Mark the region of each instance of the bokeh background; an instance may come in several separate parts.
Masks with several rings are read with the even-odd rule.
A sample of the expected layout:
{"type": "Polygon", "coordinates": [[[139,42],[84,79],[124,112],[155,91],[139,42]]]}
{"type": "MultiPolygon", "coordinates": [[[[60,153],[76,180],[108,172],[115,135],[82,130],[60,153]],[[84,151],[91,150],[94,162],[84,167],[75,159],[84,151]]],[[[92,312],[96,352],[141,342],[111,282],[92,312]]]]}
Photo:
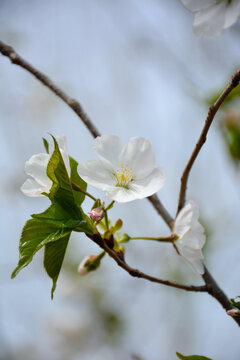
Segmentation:
{"type": "MultiPolygon", "coordinates": [[[[66,360],[109,360],[113,359],[174,360],[176,350],[186,355],[201,354],[216,360],[238,360],[240,355],[239,328],[210,295],[189,293],[131,278],[106,257],[98,270],[85,277],[77,276],[77,266],[84,256],[98,253],[100,249],[81,234],[72,235],[53,301],[50,298],[51,283],[42,266],[42,251],[37,254],[31,264],[10,281],[10,275],[18,260],[18,243],[22,227],[31,214],[43,211],[49,205],[46,198],[26,198],[19,190],[26,177],[23,164],[33,154],[44,151],[41,138],[51,133],[55,135],[67,134],[69,153],[80,162],[95,158],[91,136],[83,124],[69,108],[27,72],[0,56],[1,228],[0,270],[1,274],[0,319],[0,358],[6,360],[66,360]]],[[[239,64],[240,52],[239,41],[240,27],[238,23],[217,39],[207,40],[196,37],[192,28],[193,14],[186,10],[178,0],[47,0],[0,0],[0,39],[11,45],[27,60],[49,76],[70,95],[79,100],[102,134],[118,134],[127,142],[130,136],[143,136],[151,140],[156,156],[157,163],[165,168],[169,175],[166,185],[158,194],[172,215],[176,210],[181,174],[201,131],[207,112],[207,103],[228,81],[239,64]]],[[[201,152],[192,171],[188,189],[188,199],[195,199],[200,205],[202,222],[206,226],[208,237],[204,251],[206,265],[229,296],[233,297],[240,294],[239,273],[240,269],[239,252],[240,177],[238,167],[238,155],[231,153],[232,139],[227,132],[229,123],[235,125],[234,140],[239,127],[239,101],[237,95],[218,115],[209,133],[207,142],[201,152]]],[[[127,261],[133,266],[160,277],[190,284],[201,284],[202,280],[190,268],[168,245],[138,241],[126,245],[127,261]]],[[[124,231],[133,236],[142,235],[148,236],[167,235],[169,230],[147,200],[115,205],[111,213],[111,221],[121,217],[124,223],[124,231]]],[[[94,195],[104,197],[102,193],[89,188],[94,195]]],[[[84,209],[89,210],[92,202],[86,201],[84,209]]]]}

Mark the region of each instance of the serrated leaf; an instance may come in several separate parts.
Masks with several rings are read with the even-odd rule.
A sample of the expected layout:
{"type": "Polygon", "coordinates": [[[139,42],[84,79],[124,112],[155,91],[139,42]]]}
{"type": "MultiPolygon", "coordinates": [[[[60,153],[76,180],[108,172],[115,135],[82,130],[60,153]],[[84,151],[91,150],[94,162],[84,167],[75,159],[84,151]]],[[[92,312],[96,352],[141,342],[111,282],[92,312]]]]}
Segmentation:
{"type": "Polygon", "coordinates": [[[204,356],[197,355],[185,356],[177,352],[176,351],[176,355],[177,355],[179,359],[184,360],[213,360],[209,358],[204,356]]]}
{"type": "Polygon", "coordinates": [[[87,227],[86,222],[83,218],[78,220],[73,221],[70,217],[68,213],[62,208],[60,204],[54,202],[47,210],[40,214],[33,214],[32,216],[33,218],[27,221],[23,229],[20,240],[19,249],[20,255],[18,264],[11,277],[15,277],[19,271],[30,263],[32,259],[34,254],[41,248],[48,243],[59,240],[67,235],[70,235],[71,231],[78,227],[87,227]]]}
{"type": "Polygon", "coordinates": [[[74,219],[70,217],[69,213],[57,202],[54,202],[48,209],[42,213],[38,214],[33,214],[31,215],[33,219],[43,220],[41,221],[45,224],[48,224],[54,226],[58,228],[67,229],[73,230],[86,232],[90,231],[88,222],[84,213],[82,212],[79,213],[79,217],[78,219],[74,219]]]}
{"type": "Polygon", "coordinates": [[[56,285],[57,281],[62,265],[67,247],[70,235],[71,234],[68,234],[56,242],[47,243],[44,249],[44,266],[47,273],[51,279],[52,279],[53,283],[51,291],[51,297],[53,300],[53,295],[56,288],[56,285]]]}
{"type": "MultiPolygon", "coordinates": [[[[80,177],[77,171],[77,168],[78,164],[76,160],[71,157],[69,157],[70,160],[71,176],[72,181],[80,187],[84,191],[86,191],[87,187],[87,183],[80,177]]],[[[81,205],[85,198],[85,194],[79,191],[75,191],[73,188],[73,193],[75,200],[78,205],[81,205]]]]}
{"type": "Polygon", "coordinates": [[[79,213],[79,209],[75,204],[73,192],[68,174],[60,151],[57,142],[55,138],[53,137],[54,144],[55,148],[51,157],[49,161],[47,169],[47,173],[48,177],[52,180],[53,184],[51,188],[49,193],[49,197],[52,202],[57,201],[75,218],[78,218],[79,213]]]}

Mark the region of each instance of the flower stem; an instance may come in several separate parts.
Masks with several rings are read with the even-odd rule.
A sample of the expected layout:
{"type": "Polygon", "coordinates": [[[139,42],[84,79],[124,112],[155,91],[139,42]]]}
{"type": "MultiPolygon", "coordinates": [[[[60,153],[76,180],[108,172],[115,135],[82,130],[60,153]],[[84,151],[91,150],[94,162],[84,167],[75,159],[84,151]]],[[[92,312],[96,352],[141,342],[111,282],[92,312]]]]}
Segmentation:
{"type": "Polygon", "coordinates": [[[106,209],[105,210],[105,220],[106,228],[109,229],[109,225],[108,216],[106,209]]]}
{"type": "Polygon", "coordinates": [[[84,190],[72,180],[70,180],[71,182],[72,188],[77,191],[84,193],[85,195],[89,197],[93,200],[96,201],[97,199],[89,193],[88,192],[84,190]]]}
{"type": "Polygon", "coordinates": [[[107,211],[112,208],[115,202],[114,199],[105,209],[105,211],[107,211]]]}
{"type": "Polygon", "coordinates": [[[177,239],[177,238],[176,234],[171,234],[170,236],[164,237],[130,237],[130,240],[139,240],[137,239],[142,240],[140,239],[145,240],[150,240],[162,242],[170,242],[172,243],[173,241],[177,239]]]}
{"type": "Polygon", "coordinates": [[[106,228],[109,229],[109,225],[108,214],[107,215],[108,210],[110,210],[113,206],[115,202],[114,199],[106,208],[102,206],[103,209],[105,213],[105,220],[106,228]]]}

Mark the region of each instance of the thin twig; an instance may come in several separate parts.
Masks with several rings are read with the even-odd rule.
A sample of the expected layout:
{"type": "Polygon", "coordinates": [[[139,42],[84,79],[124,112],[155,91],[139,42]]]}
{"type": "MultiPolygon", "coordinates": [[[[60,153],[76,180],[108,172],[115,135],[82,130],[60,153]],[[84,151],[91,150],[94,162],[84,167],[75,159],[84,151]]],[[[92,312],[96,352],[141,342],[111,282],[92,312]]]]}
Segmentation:
{"type": "Polygon", "coordinates": [[[183,207],[185,203],[186,196],[187,184],[190,172],[194,162],[206,140],[208,131],[217,112],[219,108],[228,95],[234,88],[238,86],[240,79],[240,70],[239,68],[233,76],[231,80],[225,90],[220,96],[217,100],[209,109],[206,120],[198,141],[192,154],[183,172],[181,179],[181,184],[178,204],[177,215],[183,207]]]}
{"type": "Polygon", "coordinates": [[[142,272],[140,270],[130,267],[126,262],[121,259],[115,251],[110,248],[101,236],[100,234],[89,235],[85,234],[90,238],[109,254],[109,256],[113,258],[118,265],[124,270],[134,277],[146,279],[146,280],[164,285],[188,291],[199,292],[207,292],[207,286],[205,285],[201,286],[197,286],[191,285],[191,286],[175,283],[170,281],[157,278],[142,272]]]}
{"type": "Polygon", "coordinates": [[[39,80],[65,102],[78,116],[86,126],[94,138],[95,137],[100,136],[100,133],[84,111],[82,107],[78,101],[70,97],[55,84],[51,79],[41,72],[34,67],[17,54],[13,48],[0,41],[0,51],[2,55],[6,56],[10,59],[12,63],[17,65],[23,68],[29,72],[39,80]]]}

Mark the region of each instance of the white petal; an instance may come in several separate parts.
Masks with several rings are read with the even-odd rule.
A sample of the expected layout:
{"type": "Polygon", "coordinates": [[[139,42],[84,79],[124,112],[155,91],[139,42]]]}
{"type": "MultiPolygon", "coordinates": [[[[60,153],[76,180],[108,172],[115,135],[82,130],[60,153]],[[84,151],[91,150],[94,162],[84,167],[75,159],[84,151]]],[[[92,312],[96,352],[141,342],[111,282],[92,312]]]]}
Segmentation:
{"type": "Polygon", "coordinates": [[[179,213],[175,221],[173,228],[173,232],[177,234],[180,238],[181,237],[190,230],[193,219],[197,219],[198,217],[198,205],[191,201],[185,205],[179,213]]]}
{"type": "Polygon", "coordinates": [[[200,275],[204,273],[204,269],[202,261],[203,257],[201,250],[195,250],[187,247],[183,247],[180,252],[183,257],[187,260],[196,272],[200,274],[200,275]]]}
{"type": "Polygon", "coordinates": [[[122,187],[112,187],[112,188],[106,191],[106,194],[110,200],[112,200],[116,201],[120,203],[123,203],[135,200],[140,198],[138,193],[131,189],[127,189],[122,187]]]}
{"type": "Polygon", "coordinates": [[[181,1],[186,8],[193,12],[201,10],[210,6],[214,4],[215,2],[215,0],[181,0],[181,1]]]}
{"type": "Polygon", "coordinates": [[[120,154],[121,154],[123,148],[123,144],[121,139],[117,136],[113,135],[104,135],[96,138],[93,142],[93,148],[96,152],[101,161],[102,161],[107,168],[111,170],[115,170],[118,169],[121,164],[120,154]]]}
{"type": "Polygon", "coordinates": [[[115,187],[116,183],[116,181],[113,174],[103,166],[102,162],[97,160],[91,160],[84,163],[80,163],[78,166],[77,170],[80,176],[84,181],[93,186],[104,191],[107,190],[112,187],[115,187]]]}
{"type": "Polygon", "coordinates": [[[191,263],[193,264],[191,264],[196,273],[201,274],[199,275],[203,275],[205,271],[204,266],[202,260],[198,259],[195,260],[191,263]]]}
{"type": "Polygon", "coordinates": [[[198,241],[199,247],[202,248],[205,242],[206,238],[205,234],[205,230],[203,226],[198,222],[196,222],[193,226],[192,224],[191,232],[196,239],[197,237],[198,241]]]}
{"type": "Polygon", "coordinates": [[[224,1],[219,3],[215,3],[210,7],[202,10],[196,13],[194,20],[194,25],[193,23],[195,33],[199,36],[202,36],[206,38],[211,38],[220,35],[224,28],[225,16],[225,5],[224,1]]]}
{"type": "Polygon", "coordinates": [[[204,273],[204,268],[201,260],[203,259],[202,250],[201,250],[205,242],[205,238],[204,229],[198,221],[199,215],[199,209],[197,204],[193,201],[189,201],[180,212],[175,220],[175,224],[173,228],[173,232],[179,236],[179,239],[175,241],[175,245],[176,245],[180,253],[192,266],[197,273],[202,274],[204,273]]]}
{"type": "Polygon", "coordinates": [[[154,169],[155,165],[155,159],[151,144],[147,139],[140,137],[131,138],[127,145],[124,148],[121,156],[123,164],[128,165],[128,168],[132,168],[133,176],[138,179],[140,179],[146,176],[154,169]]]}
{"type": "Polygon", "coordinates": [[[237,20],[240,14],[240,1],[238,0],[233,0],[230,4],[226,4],[226,11],[225,16],[224,29],[225,29],[233,25],[237,20]]]}
{"type": "Polygon", "coordinates": [[[25,164],[25,172],[36,180],[39,184],[43,186],[47,186],[49,180],[48,179],[46,171],[47,171],[47,167],[50,157],[50,155],[44,153],[40,153],[40,154],[33,155],[25,164]]]}
{"type": "Polygon", "coordinates": [[[139,198],[144,198],[152,195],[162,188],[165,182],[167,177],[164,169],[160,167],[155,167],[149,175],[142,179],[141,180],[137,180],[133,179],[133,180],[129,185],[130,189],[139,194],[139,198]]]}
{"type": "Polygon", "coordinates": [[[56,139],[59,147],[63,152],[67,153],[67,147],[66,136],[64,135],[59,135],[61,136],[56,136],[56,139]]]}
{"type": "Polygon", "coordinates": [[[205,240],[205,236],[201,233],[202,234],[197,234],[193,232],[191,230],[185,234],[182,238],[180,238],[176,241],[182,248],[184,247],[191,248],[194,250],[196,250],[201,249],[204,244],[205,240]]]}
{"type": "MultiPolygon", "coordinates": [[[[62,136],[61,142],[64,141],[63,147],[60,146],[59,142],[58,142],[59,146],[60,151],[66,168],[67,172],[70,178],[71,174],[71,170],[70,165],[69,156],[67,151],[66,138],[65,136],[62,136]]],[[[57,139],[57,141],[60,141],[58,139],[57,139]]]]}
{"type": "Polygon", "coordinates": [[[51,187],[52,183],[49,179],[48,186],[43,186],[38,183],[33,179],[27,179],[22,186],[21,189],[24,195],[32,197],[36,197],[41,195],[42,192],[44,192],[48,193],[51,187]]]}

